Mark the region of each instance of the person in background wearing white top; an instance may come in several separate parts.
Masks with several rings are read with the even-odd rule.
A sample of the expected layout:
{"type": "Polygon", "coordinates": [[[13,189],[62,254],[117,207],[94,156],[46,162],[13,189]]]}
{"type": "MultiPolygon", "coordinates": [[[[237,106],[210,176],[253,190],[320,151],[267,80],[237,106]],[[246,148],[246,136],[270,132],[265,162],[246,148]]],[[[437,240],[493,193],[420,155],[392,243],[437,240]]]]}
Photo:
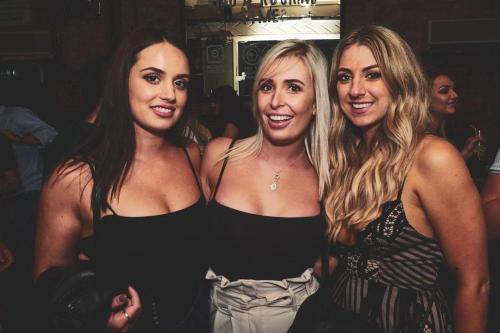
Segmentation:
{"type": "Polygon", "coordinates": [[[487,223],[488,239],[500,239],[500,148],[496,155],[494,162],[490,168],[490,173],[483,188],[482,195],[482,200],[485,217],[487,223]]]}

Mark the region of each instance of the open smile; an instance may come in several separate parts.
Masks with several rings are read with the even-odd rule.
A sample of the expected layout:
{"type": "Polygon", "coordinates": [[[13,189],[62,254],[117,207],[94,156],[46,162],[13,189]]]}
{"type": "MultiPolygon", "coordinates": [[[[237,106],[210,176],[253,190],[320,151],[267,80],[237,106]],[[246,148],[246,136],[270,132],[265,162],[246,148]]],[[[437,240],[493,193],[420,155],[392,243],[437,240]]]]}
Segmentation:
{"type": "Polygon", "coordinates": [[[356,114],[363,114],[367,112],[368,112],[369,108],[375,103],[372,102],[352,102],[350,103],[352,112],[356,114]]]}
{"type": "Polygon", "coordinates": [[[286,127],[290,123],[293,118],[293,115],[279,114],[267,114],[268,122],[269,126],[274,129],[280,129],[286,127]]]}
{"type": "Polygon", "coordinates": [[[174,113],[175,109],[176,108],[172,106],[168,106],[156,105],[151,107],[155,114],[161,117],[166,118],[172,117],[174,113]]]}

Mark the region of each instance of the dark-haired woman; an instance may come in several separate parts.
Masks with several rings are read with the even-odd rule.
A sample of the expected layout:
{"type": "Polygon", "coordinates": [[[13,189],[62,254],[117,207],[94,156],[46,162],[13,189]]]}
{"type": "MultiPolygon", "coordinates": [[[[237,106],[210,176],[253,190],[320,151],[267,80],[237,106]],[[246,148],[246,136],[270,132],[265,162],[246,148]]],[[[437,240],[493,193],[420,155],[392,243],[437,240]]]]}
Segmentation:
{"type": "Polygon", "coordinates": [[[185,117],[184,109],[188,98],[189,68],[186,55],[167,33],[154,29],[144,29],[136,32],[123,43],[116,55],[103,96],[95,131],[87,144],[70,158],[58,166],[46,183],[42,194],[36,248],[35,278],[53,266],[69,266],[75,263],[82,240],[90,241],[92,245],[90,259],[98,275],[121,292],[113,298],[106,329],[115,332],[201,332],[201,328],[187,327],[193,325],[192,311],[206,268],[199,246],[202,239],[201,218],[204,202],[200,190],[197,175],[200,159],[198,147],[183,140],[185,117]]]}

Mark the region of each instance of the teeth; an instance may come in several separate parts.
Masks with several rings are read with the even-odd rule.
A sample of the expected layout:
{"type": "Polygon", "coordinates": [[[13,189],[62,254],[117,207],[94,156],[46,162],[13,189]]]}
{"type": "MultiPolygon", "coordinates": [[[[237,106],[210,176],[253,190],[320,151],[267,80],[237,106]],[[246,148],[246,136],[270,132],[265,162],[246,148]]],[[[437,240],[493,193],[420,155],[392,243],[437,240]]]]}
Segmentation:
{"type": "Polygon", "coordinates": [[[154,109],[159,112],[164,113],[169,113],[173,112],[173,110],[169,108],[167,108],[160,106],[153,106],[153,110],[154,109]]]}
{"type": "Polygon", "coordinates": [[[292,116],[286,115],[270,115],[269,118],[273,121],[283,121],[288,120],[292,118],[292,116]]]}
{"type": "Polygon", "coordinates": [[[373,103],[352,103],[352,106],[357,109],[365,108],[370,106],[373,103]]]}

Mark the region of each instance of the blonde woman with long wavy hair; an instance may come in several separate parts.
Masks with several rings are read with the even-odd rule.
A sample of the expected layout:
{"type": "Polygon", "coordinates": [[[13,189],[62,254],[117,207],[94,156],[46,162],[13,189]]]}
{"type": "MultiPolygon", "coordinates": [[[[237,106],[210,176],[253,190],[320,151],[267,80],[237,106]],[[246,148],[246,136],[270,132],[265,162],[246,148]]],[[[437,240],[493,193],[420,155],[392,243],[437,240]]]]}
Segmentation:
{"type": "Polygon", "coordinates": [[[253,112],[259,127],[256,136],[234,142],[227,138],[217,138],[208,144],[202,164],[201,181],[208,203],[207,220],[210,227],[210,269],[206,277],[211,283],[210,299],[212,332],[249,333],[255,332],[282,333],[288,330],[298,308],[306,298],[317,290],[318,282],[312,275],[312,268],[316,259],[320,254],[325,225],[320,206],[321,195],[328,178],[328,166],[327,145],[330,120],[326,59],[318,49],[308,42],[291,40],[278,43],[265,54],[257,71],[252,92],[253,112]]]}
{"type": "Polygon", "coordinates": [[[484,332],[489,284],[485,228],[478,194],[459,152],[447,141],[427,133],[428,119],[428,85],[419,63],[410,47],[397,33],[381,26],[365,26],[356,29],[342,39],[333,54],[330,76],[330,87],[333,117],[330,139],[331,183],[325,197],[325,207],[328,223],[328,235],[335,245],[335,255],[338,260],[333,291],[333,301],[348,311],[359,313],[364,318],[373,322],[385,332],[484,332]],[[452,320],[442,293],[436,283],[440,266],[446,263],[455,274],[457,283],[452,320]]]}

